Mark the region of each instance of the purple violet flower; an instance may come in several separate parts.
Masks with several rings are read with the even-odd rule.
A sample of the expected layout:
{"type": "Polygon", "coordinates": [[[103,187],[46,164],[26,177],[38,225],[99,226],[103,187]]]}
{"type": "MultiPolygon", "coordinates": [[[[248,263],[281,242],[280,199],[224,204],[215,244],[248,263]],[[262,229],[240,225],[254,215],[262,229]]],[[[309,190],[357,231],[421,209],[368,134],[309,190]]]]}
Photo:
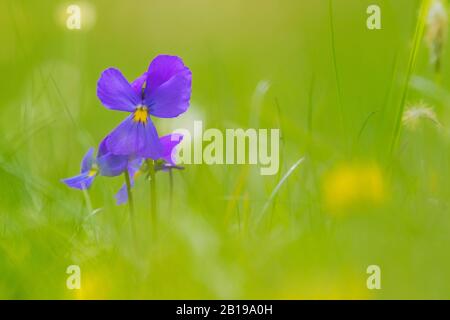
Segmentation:
{"type": "MultiPolygon", "coordinates": [[[[179,169],[183,167],[176,166],[175,160],[175,156],[176,146],[183,140],[183,135],[175,133],[161,137],[159,140],[162,146],[161,158],[157,160],[161,160],[161,165],[156,166],[154,170],[161,171],[166,171],[175,168],[179,169]]],[[[128,170],[130,178],[130,183],[131,187],[134,186],[134,182],[137,177],[141,175],[141,167],[145,159],[141,158],[128,161],[128,170]]],[[[127,187],[124,183],[116,195],[117,204],[119,205],[127,202],[128,200],[127,187]]]]}
{"type": "Polygon", "coordinates": [[[81,167],[80,174],[76,176],[69,178],[60,180],[68,186],[72,188],[81,189],[79,190],[87,189],[90,187],[95,177],[98,173],[98,167],[95,162],[94,153],[94,148],[90,148],[83,158],[81,163],[81,167]]]}
{"type": "Polygon", "coordinates": [[[110,68],[105,70],[98,81],[97,90],[97,96],[106,108],[132,113],[110,133],[106,145],[108,150],[113,154],[131,156],[137,158],[149,158],[157,160],[162,157],[163,149],[157,131],[149,115],[162,118],[174,118],[188,110],[191,93],[191,84],[192,74],[179,57],[166,55],[159,55],[151,63],[147,72],[130,84],[118,69],[110,68]],[[146,84],[144,89],[144,81],[146,84]]]}
{"type": "Polygon", "coordinates": [[[110,177],[117,176],[124,172],[127,168],[128,160],[129,162],[129,157],[124,155],[115,155],[110,152],[107,146],[109,138],[109,134],[100,142],[97,158],[96,160],[100,171],[100,175],[110,177]]]}
{"type": "Polygon", "coordinates": [[[94,179],[97,175],[108,176],[117,176],[124,172],[127,168],[128,160],[129,160],[127,156],[115,155],[110,152],[107,148],[107,141],[109,137],[108,135],[100,144],[96,159],[94,156],[94,148],[90,148],[89,150],[83,158],[81,165],[81,171],[79,175],[69,178],[61,180],[64,183],[70,187],[82,190],[90,188],[94,179]]]}

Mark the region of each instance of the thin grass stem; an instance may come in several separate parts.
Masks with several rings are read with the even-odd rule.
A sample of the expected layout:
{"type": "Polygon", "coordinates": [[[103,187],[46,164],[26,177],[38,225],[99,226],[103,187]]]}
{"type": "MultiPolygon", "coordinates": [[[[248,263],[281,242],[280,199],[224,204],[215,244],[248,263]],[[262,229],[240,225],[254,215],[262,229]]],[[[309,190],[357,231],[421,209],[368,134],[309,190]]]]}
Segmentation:
{"type": "Polygon", "coordinates": [[[272,204],[276,196],[280,189],[289,177],[295,170],[305,159],[305,157],[301,157],[295,164],[291,166],[287,172],[280,180],[276,186],[273,190],[268,199],[265,203],[259,218],[259,221],[261,221],[270,205],[272,204]]]}
{"type": "Polygon", "coordinates": [[[329,10],[331,41],[332,56],[333,62],[333,66],[335,78],[338,97],[338,102],[339,112],[341,120],[342,131],[344,135],[344,139],[346,148],[350,147],[349,146],[346,126],[345,122],[344,109],[342,101],[341,85],[339,75],[337,60],[335,33],[334,27],[333,8],[333,0],[329,0],[329,10]]]}
{"type": "Polygon", "coordinates": [[[391,143],[390,150],[391,156],[397,145],[399,138],[400,132],[403,113],[408,95],[409,91],[410,83],[412,75],[416,62],[419,49],[423,35],[425,24],[426,24],[427,14],[430,4],[430,0],[422,0],[420,8],[419,15],[413,39],[413,44],[409,59],[407,72],[403,91],[400,106],[395,120],[393,136],[391,143]]]}

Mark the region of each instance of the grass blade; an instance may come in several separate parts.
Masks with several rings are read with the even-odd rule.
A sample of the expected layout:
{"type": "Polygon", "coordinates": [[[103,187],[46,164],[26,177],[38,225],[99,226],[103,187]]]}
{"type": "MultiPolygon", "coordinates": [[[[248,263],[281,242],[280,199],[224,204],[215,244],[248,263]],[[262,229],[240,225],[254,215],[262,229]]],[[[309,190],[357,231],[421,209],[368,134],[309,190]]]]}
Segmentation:
{"type": "Polygon", "coordinates": [[[272,203],[276,196],[282,186],[295,170],[305,159],[305,157],[302,157],[290,167],[286,174],[282,177],[276,186],[273,190],[268,199],[265,203],[259,218],[259,222],[261,221],[267,210],[270,204],[272,203]]]}
{"type": "Polygon", "coordinates": [[[428,11],[430,4],[430,0],[422,0],[420,8],[419,15],[413,39],[413,46],[410,55],[404,89],[402,95],[401,103],[398,112],[396,116],[393,137],[390,148],[390,154],[392,154],[398,142],[401,126],[402,117],[409,91],[409,87],[412,75],[416,62],[419,49],[423,35],[425,25],[428,11]]]}

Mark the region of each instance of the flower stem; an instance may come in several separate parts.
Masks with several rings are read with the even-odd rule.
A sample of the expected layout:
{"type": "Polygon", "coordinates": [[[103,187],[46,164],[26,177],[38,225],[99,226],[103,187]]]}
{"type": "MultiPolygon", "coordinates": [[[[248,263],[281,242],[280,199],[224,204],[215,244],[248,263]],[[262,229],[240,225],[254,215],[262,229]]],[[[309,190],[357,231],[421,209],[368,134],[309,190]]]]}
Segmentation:
{"type": "Polygon", "coordinates": [[[151,219],[153,232],[154,236],[156,234],[157,214],[157,207],[156,190],[155,163],[152,159],[147,159],[147,164],[149,169],[150,185],[150,199],[151,219]]]}
{"type": "MultiPolygon", "coordinates": [[[[88,213],[88,214],[85,219],[86,220],[93,216],[95,213],[95,211],[93,209],[91,199],[89,193],[89,191],[85,188],[82,189],[85,200],[88,213]]],[[[97,231],[92,221],[91,223],[95,240],[98,242],[98,238],[97,231]]]]}
{"type": "Polygon", "coordinates": [[[131,227],[133,235],[135,234],[134,215],[134,205],[131,188],[130,178],[128,170],[125,170],[124,174],[126,185],[127,192],[128,198],[128,202],[130,213],[130,219],[131,227]]]}
{"type": "Polygon", "coordinates": [[[172,214],[173,204],[173,174],[172,169],[169,169],[169,214],[172,214]]]}
{"type": "Polygon", "coordinates": [[[89,216],[93,213],[93,209],[92,204],[88,190],[85,188],[83,188],[82,191],[83,191],[83,195],[85,199],[87,209],[88,213],[88,217],[89,216]]]}
{"type": "Polygon", "coordinates": [[[128,201],[130,212],[130,217],[133,217],[134,215],[134,207],[132,195],[131,188],[130,178],[128,170],[125,170],[124,174],[126,185],[127,193],[128,197],[128,201]]]}

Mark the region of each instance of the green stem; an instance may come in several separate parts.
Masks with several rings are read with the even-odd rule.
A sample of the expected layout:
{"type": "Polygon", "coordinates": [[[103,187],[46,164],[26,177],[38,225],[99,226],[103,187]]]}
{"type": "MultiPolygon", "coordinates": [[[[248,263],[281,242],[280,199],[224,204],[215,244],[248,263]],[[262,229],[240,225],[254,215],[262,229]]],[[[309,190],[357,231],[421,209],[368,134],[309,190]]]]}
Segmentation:
{"type": "Polygon", "coordinates": [[[152,228],[155,234],[156,230],[157,218],[157,207],[156,190],[155,163],[152,159],[147,159],[147,164],[149,169],[150,185],[150,202],[151,216],[152,228]]]}
{"type": "Polygon", "coordinates": [[[169,169],[169,211],[170,215],[172,213],[173,205],[173,174],[172,169],[169,169]]]}
{"type": "Polygon", "coordinates": [[[92,202],[91,201],[88,190],[85,188],[82,189],[82,190],[84,198],[85,198],[86,205],[88,213],[88,216],[90,216],[93,212],[92,202]]]}
{"type": "MultiPolygon", "coordinates": [[[[85,219],[85,221],[95,214],[93,209],[91,200],[88,189],[84,188],[82,189],[85,200],[88,213],[88,214],[85,219]]],[[[95,239],[98,241],[97,233],[95,227],[95,226],[92,221],[92,226],[95,239]]],[[[81,228],[83,224],[83,223],[82,223],[80,227],[81,228]]]]}
{"type": "Polygon", "coordinates": [[[128,198],[128,202],[130,213],[130,221],[133,235],[135,233],[134,218],[134,205],[131,188],[130,178],[128,170],[125,170],[124,174],[126,185],[127,192],[128,198]]]}

